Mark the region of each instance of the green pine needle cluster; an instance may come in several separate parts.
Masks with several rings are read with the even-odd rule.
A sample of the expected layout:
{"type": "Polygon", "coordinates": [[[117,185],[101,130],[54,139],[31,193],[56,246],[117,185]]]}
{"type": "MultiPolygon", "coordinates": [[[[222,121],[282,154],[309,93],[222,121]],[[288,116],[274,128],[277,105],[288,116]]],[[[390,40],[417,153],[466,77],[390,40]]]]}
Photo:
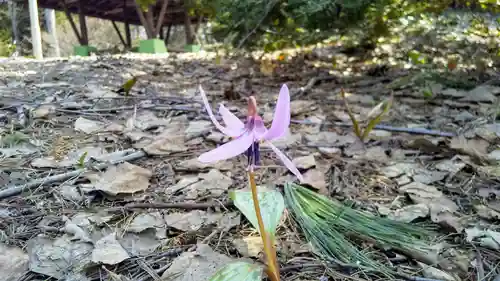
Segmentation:
{"type": "Polygon", "coordinates": [[[409,255],[418,260],[432,263],[434,259],[431,248],[431,239],[436,236],[431,230],[412,224],[394,221],[351,208],[299,185],[288,183],[285,187],[285,199],[287,207],[292,213],[293,217],[304,233],[306,238],[313,246],[320,256],[328,260],[337,260],[342,262],[359,264],[370,269],[374,269],[387,274],[391,274],[391,270],[377,261],[374,256],[354,245],[355,241],[367,241],[382,249],[393,249],[409,255]]]}

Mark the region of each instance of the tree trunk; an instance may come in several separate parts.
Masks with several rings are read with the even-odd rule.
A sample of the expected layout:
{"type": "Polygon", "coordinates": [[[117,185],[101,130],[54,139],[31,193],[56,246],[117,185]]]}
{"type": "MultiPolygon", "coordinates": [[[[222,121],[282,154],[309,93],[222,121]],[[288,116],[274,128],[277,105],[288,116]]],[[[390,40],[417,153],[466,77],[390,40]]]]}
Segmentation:
{"type": "Polygon", "coordinates": [[[60,57],[60,50],[57,35],[56,26],[55,11],[52,9],[45,9],[45,17],[46,21],[47,31],[51,34],[53,42],[54,54],[56,57],[60,57]]]}
{"type": "Polygon", "coordinates": [[[194,43],[195,39],[194,33],[187,7],[185,7],[185,13],[184,11],[185,19],[185,28],[186,40],[186,44],[191,45],[194,43]]]}
{"type": "Polygon", "coordinates": [[[8,1],[8,9],[9,15],[11,19],[12,31],[12,37],[13,43],[15,46],[15,52],[19,53],[19,49],[20,45],[18,25],[17,10],[16,2],[14,1],[8,1]]]}
{"type": "Polygon", "coordinates": [[[33,54],[36,59],[42,59],[43,57],[41,41],[40,25],[39,23],[38,8],[37,1],[35,0],[29,0],[30,23],[31,27],[32,42],[32,46],[33,54]]]}

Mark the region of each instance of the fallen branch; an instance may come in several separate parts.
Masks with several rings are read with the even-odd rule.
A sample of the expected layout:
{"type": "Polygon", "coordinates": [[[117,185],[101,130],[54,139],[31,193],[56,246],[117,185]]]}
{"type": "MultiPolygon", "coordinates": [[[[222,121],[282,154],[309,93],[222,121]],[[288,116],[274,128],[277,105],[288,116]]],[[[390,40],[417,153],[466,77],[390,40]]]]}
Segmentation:
{"type": "MultiPolygon", "coordinates": [[[[27,183],[23,185],[15,186],[8,188],[4,190],[0,191],[0,200],[13,196],[17,195],[25,191],[37,188],[43,185],[57,182],[64,181],[71,178],[80,176],[83,173],[87,172],[91,170],[90,168],[83,168],[53,176],[42,179],[38,179],[27,183]]],[[[94,166],[95,169],[105,169],[110,166],[116,164],[123,162],[136,160],[147,155],[144,151],[138,151],[131,154],[126,155],[111,162],[99,164],[94,166]]]]}
{"type": "MultiPolygon", "coordinates": [[[[199,244],[208,244],[213,237],[220,231],[224,231],[224,228],[220,227],[219,228],[215,228],[211,233],[211,234],[204,238],[199,244]]],[[[196,244],[192,246],[186,251],[190,252],[195,251],[197,248],[198,244],[196,244]]]]}
{"type": "MultiPolygon", "coordinates": [[[[448,132],[444,132],[435,130],[431,130],[423,128],[415,128],[395,127],[387,125],[375,125],[373,129],[388,131],[397,132],[401,132],[405,133],[414,134],[431,135],[445,137],[454,137],[458,135],[456,133],[448,132]]],[[[320,124],[331,125],[341,127],[350,127],[354,126],[350,123],[332,122],[325,122],[320,124]]],[[[307,120],[291,120],[291,123],[302,124],[319,125],[320,123],[315,122],[311,122],[307,120]]]]}
{"type": "Polygon", "coordinates": [[[328,76],[318,77],[312,77],[304,87],[300,87],[298,90],[291,94],[291,98],[295,99],[300,96],[310,91],[313,87],[317,85],[321,82],[335,80],[337,79],[337,77],[329,75],[328,76]]]}
{"type": "MultiPolygon", "coordinates": [[[[379,271],[375,269],[368,268],[357,264],[351,264],[343,263],[339,261],[331,261],[333,262],[321,263],[307,263],[288,266],[280,268],[280,272],[282,273],[290,271],[303,269],[307,268],[322,267],[332,267],[336,269],[358,269],[364,272],[373,272],[378,273],[379,271]]],[[[399,277],[409,281],[442,281],[442,280],[426,278],[423,277],[413,276],[407,273],[401,272],[394,272],[393,274],[399,277]]]]}
{"type": "Polygon", "coordinates": [[[113,212],[134,209],[174,209],[197,210],[201,210],[210,208],[215,207],[223,207],[227,208],[233,206],[232,200],[228,202],[224,203],[212,202],[214,203],[130,203],[123,206],[117,207],[113,207],[106,210],[108,212],[113,212]]]}

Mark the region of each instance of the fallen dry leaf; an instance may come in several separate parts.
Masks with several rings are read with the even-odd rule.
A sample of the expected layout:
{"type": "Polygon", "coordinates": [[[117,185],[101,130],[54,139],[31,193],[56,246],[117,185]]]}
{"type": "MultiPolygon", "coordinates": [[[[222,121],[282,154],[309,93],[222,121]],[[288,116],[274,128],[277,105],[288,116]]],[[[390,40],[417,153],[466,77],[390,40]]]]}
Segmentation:
{"type": "Polygon", "coordinates": [[[0,276],[5,280],[10,281],[19,280],[25,273],[28,269],[28,255],[20,248],[0,243],[0,276]]]}
{"type": "Polygon", "coordinates": [[[104,123],[96,121],[87,119],[82,117],[79,117],[75,122],[74,127],[76,131],[80,131],[85,133],[87,134],[91,134],[96,132],[100,130],[104,127],[104,123]]]}
{"type": "Polygon", "coordinates": [[[95,243],[95,247],[92,253],[92,262],[97,263],[102,263],[110,265],[114,265],[119,263],[131,257],[128,254],[125,250],[116,239],[116,233],[112,233],[100,239],[95,243]]]}
{"type": "Polygon", "coordinates": [[[233,259],[225,255],[215,252],[207,244],[198,244],[196,252],[186,252],[182,254],[174,260],[169,268],[165,271],[161,277],[165,280],[176,281],[206,280],[212,276],[219,269],[223,266],[233,261],[233,259]]]}
{"type": "Polygon", "coordinates": [[[298,157],[293,159],[292,161],[295,166],[299,169],[301,169],[305,170],[316,166],[316,163],[314,155],[310,154],[306,156],[304,156],[298,157]]]}
{"type": "Polygon", "coordinates": [[[262,240],[260,236],[254,237],[252,237],[248,236],[250,237],[246,237],[239,239],[233,239],[232,243],[236,249],[242,256],[247,257],[259,257],[260,253],[264,252],[263,251],[263,244],[262,240]]]}
{"type": "Polygon", "coordinates": [[[91,243],[76,241],[72,241],[66,234],[61,237],[59,237],[54,240],[43,236],[38,236],[28,241],[27,249],[29,257],[29,269],[34,272],[50,276],[57,279],[61,279],[70,272],[79,268],[84,268],[92,263],[90,258],[93,247],[91,243]]]}
{"type": "Polygon", "coordinates": [[[152,176],[152,172],[141,167],[125,162],[115,166],[111,166],[108,170],[101,174],[99,180],[94,183],[94,188],[111,195],[115,195],[125,193],[133,193],[146,190],[149,185],[149,180],[152,176]]]}
{"type": "Polygon", "coordinates": [[[416,205],[412,205],[404,207],[388,214],[388,218],[398,221],[409,223],[419,218],[424,218],[428,216],[429,214],[429,207],[425,204],[414,204],[416,205]]]}
{"type": "Polygon", "coordinates": [[[199,229],[203,226],[213,223],[218,223],[220,227],[224,226],[223,227],[228,229],[240,223],[240,217],[238,213],[229,213],[225,214],[217,213],[210,213],[203,211],[199,210],[195,210],[187,213],[178,213],[178,212],[165,215],[165,221],[168,226],[183,231],[194,231],[199,229]]]}
{"type": "Polygon", "coordinates": [[[317,190],[319,194],[320,194],[328,196],[330,195],[329,189],[328,191],[327,184],[324,169],[313,169],[309,170],[303,175],[304,179],[303,183],[309,185],[313,188],[317,190]]]}

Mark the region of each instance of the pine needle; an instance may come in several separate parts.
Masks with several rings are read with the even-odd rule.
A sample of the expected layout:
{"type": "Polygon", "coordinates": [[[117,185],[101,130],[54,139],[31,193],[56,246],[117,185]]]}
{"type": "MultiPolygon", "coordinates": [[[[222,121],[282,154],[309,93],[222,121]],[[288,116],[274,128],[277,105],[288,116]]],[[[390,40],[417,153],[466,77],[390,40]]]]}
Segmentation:
{"type": "Polygon", "coordinates": [[[369,213],[353,209],[340,203],[296,184],[286,184],[285,189],[285,198],[287,207],[291,210],[294,218],[304,233],[308,241],[313,245],[320,255],[328,259],[336,259],[346,263],[359,263],[366,267],[375,269],[389,275],[392,270],[373,259],[371,255],[361,252],[349,239],[363,240],[373,242],[379,248],[385,249],[390,248],[398,250],[416,259],[429,263],[434,261],[430,245],[431,239],[434,235],[430,230],[411,224],[391,220],[373,215],[369,213]]]}

